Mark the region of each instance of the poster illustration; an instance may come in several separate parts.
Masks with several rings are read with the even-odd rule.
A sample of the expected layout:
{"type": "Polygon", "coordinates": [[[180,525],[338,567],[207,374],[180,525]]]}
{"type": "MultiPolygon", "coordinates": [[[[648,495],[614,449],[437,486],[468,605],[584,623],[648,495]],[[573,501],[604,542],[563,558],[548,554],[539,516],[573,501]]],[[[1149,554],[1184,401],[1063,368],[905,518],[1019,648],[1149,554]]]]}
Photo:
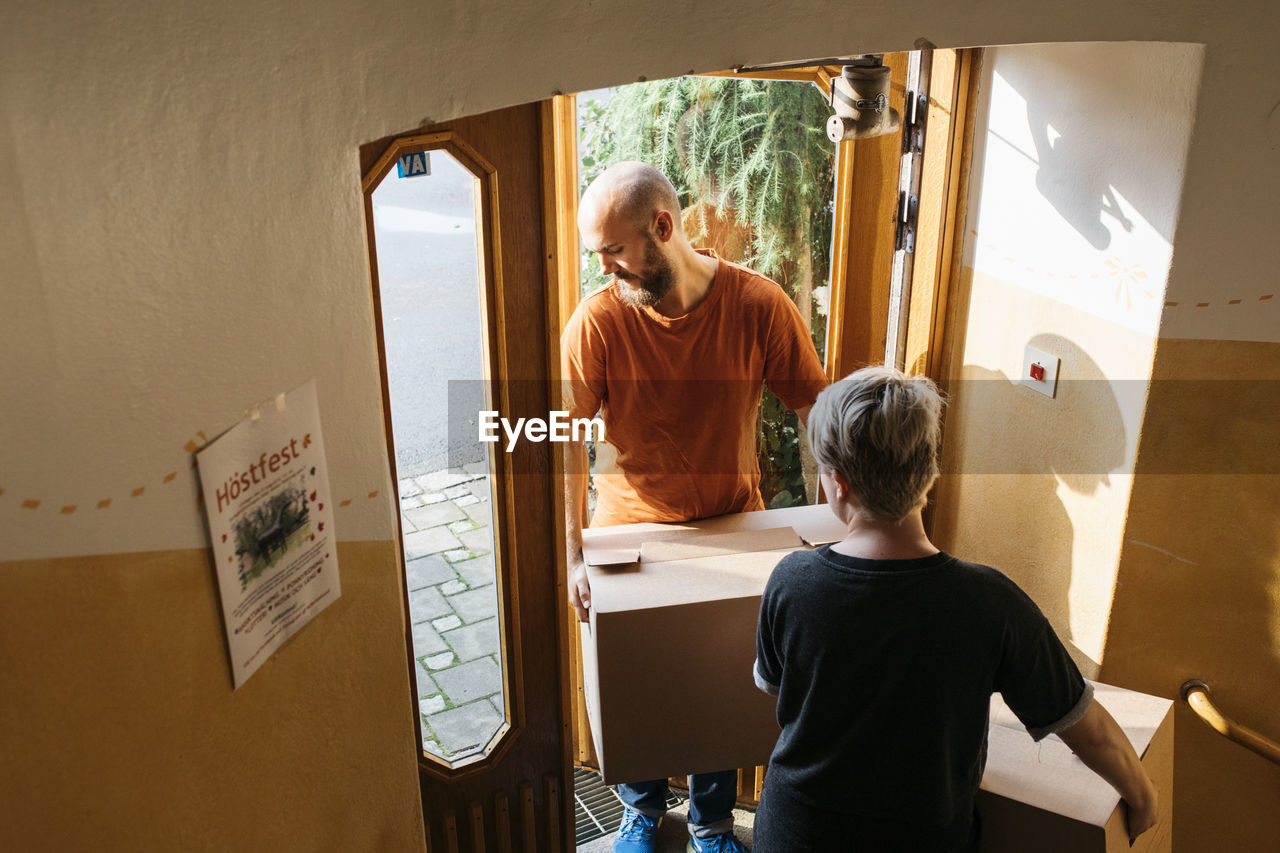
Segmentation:
{"type": "Polygon", "coordinates": [[[341,594],[326,463],[314,379],[258,409],[197,453],[203,499],[211,537],[235,688],[239,688],[270,655],[341,594]]]}

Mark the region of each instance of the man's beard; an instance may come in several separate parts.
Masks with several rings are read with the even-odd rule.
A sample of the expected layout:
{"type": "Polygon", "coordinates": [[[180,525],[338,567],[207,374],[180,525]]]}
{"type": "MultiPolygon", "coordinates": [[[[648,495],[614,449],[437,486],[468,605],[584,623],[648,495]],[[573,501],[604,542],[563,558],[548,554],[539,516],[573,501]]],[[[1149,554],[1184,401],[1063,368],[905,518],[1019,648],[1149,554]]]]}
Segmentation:
{"type": "Polygon", "coordinates": [[[625,279],[615,273],[618,295],[627,305],[636,308],[656,305],[670,292],[675,283],[674,271],[670,263],[658,249],[655,242],[650,238],[646,250],[644,259],[646,267],[644,273],[633,279],[625,279]]]}

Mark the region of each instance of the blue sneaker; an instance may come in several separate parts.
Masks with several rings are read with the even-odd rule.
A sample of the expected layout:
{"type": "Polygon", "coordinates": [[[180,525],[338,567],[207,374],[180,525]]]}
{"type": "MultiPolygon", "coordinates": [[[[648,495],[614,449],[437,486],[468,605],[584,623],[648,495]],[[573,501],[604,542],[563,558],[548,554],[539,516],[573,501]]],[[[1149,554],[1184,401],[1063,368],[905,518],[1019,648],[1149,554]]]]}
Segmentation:
{"type": "Polygon", "coordinates": [[[661,818],[651,818],[636,810],[626,806],[618,834],[613,843],[613,853],[654,853],[655,849],[654,833],[661,821],[661,818]]]}
{"type": "Polygon", "coordinates": [[[686,849],[686,853],[748,853],[742,844],[738,842],[733,833],[729,832],[704,838],[691,837],[686,849]]]}

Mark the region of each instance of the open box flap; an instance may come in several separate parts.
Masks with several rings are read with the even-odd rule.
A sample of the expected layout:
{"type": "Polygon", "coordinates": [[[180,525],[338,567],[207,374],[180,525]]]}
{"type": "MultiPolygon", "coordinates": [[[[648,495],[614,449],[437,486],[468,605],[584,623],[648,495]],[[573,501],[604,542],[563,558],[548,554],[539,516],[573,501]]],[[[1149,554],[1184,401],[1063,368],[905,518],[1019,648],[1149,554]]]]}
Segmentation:
{"type": "Polygon", "coordinates": [[[624,567],[587,566],[592,593],[592,610],[599,614],[702,603],[722,602],[746,598],[759,598],[774,568],[780,560],[796,549],[789,547],[776,550],[723,554],[660,562],[637,562],[624,567]]]}
{"type": "MultiPolygon", "coordinates": [[[[848,531],[825,504],[732,514],[684,523],[642,523],[587,529],[582,530],[584,558],[592,566],[623,566],[641,560],[641,547],[647,543],[667,542],[699,536],[791,528],[804,543],[814,547],[842,540],[848,531]]],[[[744,552],[750,548],[738,548],[744,552]]]]}
{"type": "Polygon", "coordinates": [[[640,563],[666,562],[750,552],[801,548],[804,544],[799,535],[790,527],[780,527],[761,530],[737,531],[726,533],[694,533],[676,540],[646,541],[640,547],[640,563]]]}
{"type": "Polygon", "coordinates": [[[805,543],[812,547],[838,542],[844,539],[848,532],[848,528],[828,510],[825,505],[821,505],[826,515],[818,518],[815,514],[799,520],[793,525],[795,530],[805,543]]]}
{"type": "Polygon", "coordinates": [[[640,558],[640,548],[646,542],[658,542],[670,540],[697,533],[698,528],[690,524],[637,523],[610,527],[584,529],[582,533],[584,560],[591,566],[618,566],[637,562],[640,558]]]}

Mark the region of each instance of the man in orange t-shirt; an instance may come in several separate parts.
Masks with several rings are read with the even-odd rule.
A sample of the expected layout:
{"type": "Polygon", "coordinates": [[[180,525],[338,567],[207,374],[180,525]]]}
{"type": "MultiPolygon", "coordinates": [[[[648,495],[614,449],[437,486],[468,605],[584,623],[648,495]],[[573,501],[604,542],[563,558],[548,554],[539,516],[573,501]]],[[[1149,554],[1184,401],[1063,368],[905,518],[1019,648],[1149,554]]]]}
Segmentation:
{"type": "MultiPolygon", "coordinates": [[[[600,526],[638,522],[674,522],[763,508],[756,457],[756,423],[763,382],[802,419],[827,380],[799,311],[776,283],[705,250],[694,250],[682,230],[677,195],[663,173],[643,163],[619,163],[603,172],[582,196],[578,224],[584,241],[614,280],[579,303],[562,336],[562,367],[571,418],[603,417],[606,437],[597,444],[597,502],[591,524],[600,526]]],[[[690,851],[733,851],[742,849],[732,837],[732,806],[736,796],[736,770],[690,777],[690,851]]],[[[569,600],[581,620],[586,620],[591,598],[581,547],[587,478],[584,453],[576,446],[566,467],[566,514],[569,600]]],[[[618,786],[628,810],[614,851],[630,853],[652,850],[652,831],[665,809],[666,781],[659,780],[618,786]]]]}

